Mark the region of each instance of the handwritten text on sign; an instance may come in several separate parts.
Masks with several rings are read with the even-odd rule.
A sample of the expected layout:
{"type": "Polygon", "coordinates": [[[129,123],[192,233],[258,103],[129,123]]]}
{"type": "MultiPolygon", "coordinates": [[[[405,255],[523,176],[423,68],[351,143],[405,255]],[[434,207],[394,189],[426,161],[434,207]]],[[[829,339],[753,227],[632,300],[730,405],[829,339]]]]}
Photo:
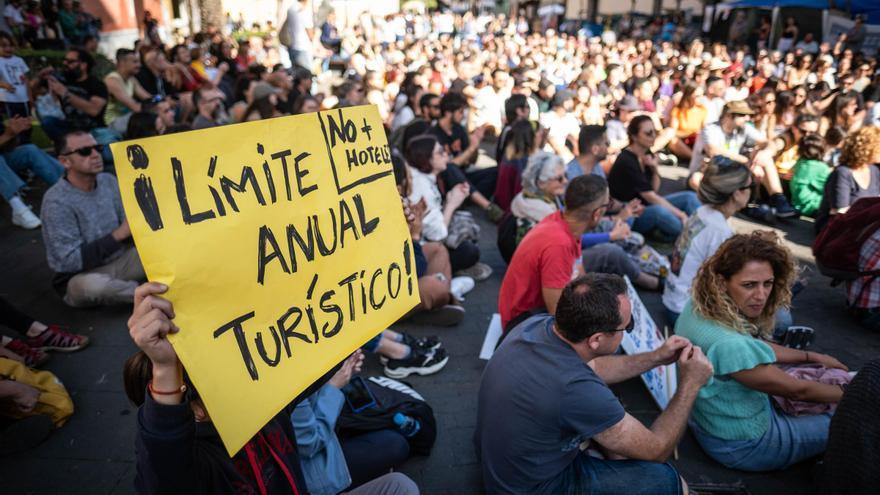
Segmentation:
{"type": "Polygon", "coordinates": [[[392,173],[390,154],[378,112],[372,107],[356,107],[113,144],[123,201],[136,244],[149,279],[170,285],[168,297],[174,304],[180,333],[171,340],[202,398],[230,454],[237,451],[269,420],[302,391],[342,359],[419,302],[412,246],[392,173]]]}

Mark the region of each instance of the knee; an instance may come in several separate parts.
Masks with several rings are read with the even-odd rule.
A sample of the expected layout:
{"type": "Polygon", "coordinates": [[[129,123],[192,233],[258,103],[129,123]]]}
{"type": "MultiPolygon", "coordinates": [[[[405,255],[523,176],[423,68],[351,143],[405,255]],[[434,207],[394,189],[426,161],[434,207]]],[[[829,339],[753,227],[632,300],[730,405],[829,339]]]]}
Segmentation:
{"type": "Polygon", "coordinates": [[[409,444],[406,438],[396,431],[388,430],[389,434],[387,440],[383,446],[383,450],[388,457],[389,462],[392,466],[396,466],[404,462],[409,458],[410,448],[409,444]]]}
{"type": "Polygon", "coordinates": [[[449,290],[449,281],[440,280],[432,274],[418,279],[419,294],[421,299],[421,307],[426,310],[431,310],[441,306],[448,302],[450,293],[449,290]]]}
{"type": "Polygon", "coordinates": [[[393,472],[384,476],[387,484],[387,492],[396,495],[418,495],[419,491],[418,487],[414,481],[402,473],[397,472],[393,472]]]}
{"type": "Polygon", "coordinates": [[[68,282],[64,302],[70,306],[79,308],[95,306],[100,303],[100,295],[108,277],[101,274],[81,274],[74,277],[68,282]]]}

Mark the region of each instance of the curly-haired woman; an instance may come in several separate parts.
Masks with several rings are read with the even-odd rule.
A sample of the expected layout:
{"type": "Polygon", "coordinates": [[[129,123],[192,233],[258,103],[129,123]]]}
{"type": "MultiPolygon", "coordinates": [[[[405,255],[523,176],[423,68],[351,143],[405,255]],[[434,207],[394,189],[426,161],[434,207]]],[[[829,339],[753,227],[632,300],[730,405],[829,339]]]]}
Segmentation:
{"type": "Polygon", "coordinates": [[[831,173],[826,183],[822,200],[817,213],[816,232],[821,231],[833,215],[845,213],[859,198],[880,196],[880,167],[873,164],[880,163],[880,127],[871,126],[860,129],[848,135],[842,148],[838,167],[831,173]]]}
{"type": "Polygon", "coordinates": [[[693,297],[686,305],[676,325],[676,332],[704,350],[715,370],[715,375],[700,391],[692,412],[691,427],[704,452],[727,467],[749,471],[765,471],[781,469],[823,452],[827,443],[830,414],[790,416],[775,409],[769,395],[817,403],[837,403],[843,392],[839,386],[797,379],[784,372],[776,364],[818,363],[828,368],[847,369],[832,356],[779,346],[766,340],[773,327],[776,311],[790,303],[790,288],[797,273],[793,256],[773,232],[757,232],[730,237],[702,266],[694,282],[693,297]]]}

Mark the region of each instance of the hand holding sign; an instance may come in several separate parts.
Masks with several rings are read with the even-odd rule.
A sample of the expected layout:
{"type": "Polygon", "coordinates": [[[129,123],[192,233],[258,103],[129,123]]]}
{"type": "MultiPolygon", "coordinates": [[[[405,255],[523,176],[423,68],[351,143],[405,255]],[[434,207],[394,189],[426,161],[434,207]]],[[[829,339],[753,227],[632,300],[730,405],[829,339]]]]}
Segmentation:
{"type": "MultiPolygon", "coordinates": [[[[234,453],[283,407],[331,368],[419,302],[412,243],[391,170],[390,154],[377,110],[373,107],[354,107],[327,112],[294,116],[113,144],[121,193],[132,233],[148,277],[171,288],[163,296],[174,305],[174,324],[186,331],[166,335],[198,391],[229,452],[234,453]]],[[[166,334],[155,334],[148,340],[158,347],[166,334]]]]}

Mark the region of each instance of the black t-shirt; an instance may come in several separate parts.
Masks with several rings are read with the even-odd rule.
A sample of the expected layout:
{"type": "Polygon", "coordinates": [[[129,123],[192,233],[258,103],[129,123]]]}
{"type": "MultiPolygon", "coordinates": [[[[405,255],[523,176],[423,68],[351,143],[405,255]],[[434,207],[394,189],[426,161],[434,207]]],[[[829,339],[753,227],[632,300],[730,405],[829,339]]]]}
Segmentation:
{"type": "Polygon", "coordinates": [[[654,172],[649,166],[642,170],[638,157],[628,149],[624,149],[619,155],[612,167],[607,178],[611,197],[617,200],[625,202],[641,197],[640,193],[653,190],[651,183],[654,172]]]}
{"type": "Polygon", "coordinates": [[[176,88],[170,83],[162,78],[157,76],[151,72],[145,65],[135,76],[137,80],[141,85],[145,91],[153,95],[170,96],[176,95],[178,92],[176,88]]]}
{"type": "Polygon", "coordinates": [[[106,108],[106,102],[108,99],[108,91],[106,86],[103,82],[92,76],[88,76],[85,80],[76,82],[68,82],[65,84],[71,94],[86,100],[89,100],[96,96],[105,100],[105,104],[98,115],[94,117],[73,106],[69,101],[63,102],[63,111],[71,128],[82,130],[89,130],[101,127],[105,127],[104,116],[106,108]]]}
{"type": "Polygon", "coordinates": [[[431,135],[435,136],[438,140],[439,144],[445,148],[452,158],[456,157],[464,151],[469,145],[469,138],[467,133],[461,124],[452,123],[452,135],[448,134],[438,125],[433,126],[430,130],[431,135]]]}

